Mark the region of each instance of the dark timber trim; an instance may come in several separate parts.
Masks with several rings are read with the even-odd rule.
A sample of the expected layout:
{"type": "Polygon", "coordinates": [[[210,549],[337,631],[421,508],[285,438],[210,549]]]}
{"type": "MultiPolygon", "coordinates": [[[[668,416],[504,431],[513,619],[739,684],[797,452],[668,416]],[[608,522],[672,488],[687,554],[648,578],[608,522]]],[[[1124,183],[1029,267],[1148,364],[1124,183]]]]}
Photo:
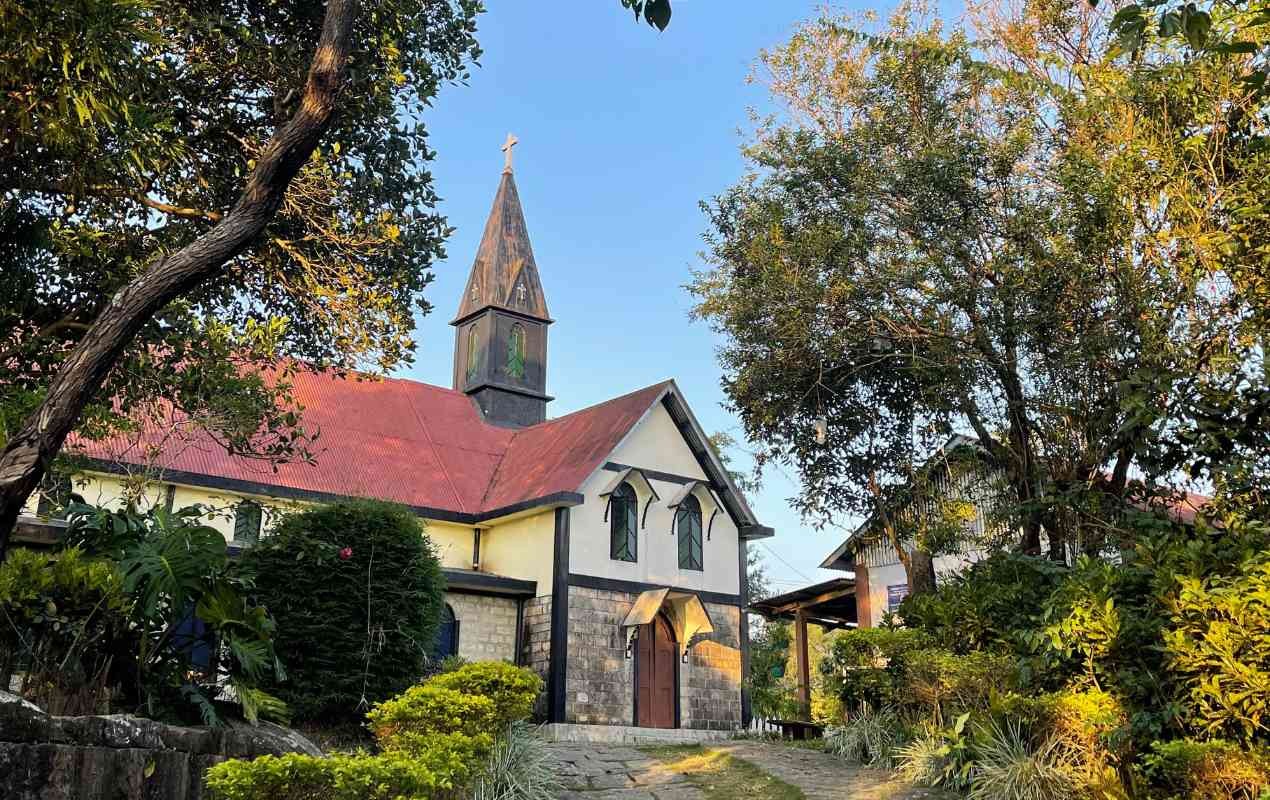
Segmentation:
{"type": "MultiPolygon", "coordinates": [[[[703,481],[699,478],[671,473],[609,461],[602,466],[605,471],[620,472],[627,469],[635,469],[640,471],[650,480],[686,485],[695,482],[704,482],[724,500],[730,518],[737,523],[741,539],[752,539],[767,538],[774,535],[774,529],[768,526],[738,522],[738,516],[728,504],[727,486],[712,480],[703,481]]],[[[687,438],[688,432],[681,428],[681,434],[687,438]]]]}
{"type": "Polygon", "coordinates": [[[690,592],[697,595],[702,601],[719,605],[742,606],[741,594],[730,594],[696,590],[696,589],[655,584],[570,573],[568,577],[568,585],[577,587],[636,594],[653,589],[670,588],[677,591],[690,592]]]}
{"type": "Polygon", "coordinates": [[[550,659],[548,687],[548,718],[551,723],[562,723],[566,721],[566,689],[568,618],[570,576],[568,572],[569,556],[570,508],[556,508],[555,515],[553,578],[551,613],[550,659]]]}
{"type": "MultiPolygon", "coordinates": [[[[221,477],[170,469],[161,471],[156,481],[221,490],[264,497],[323,503],[368,499],[350,495],[299,489],[272,484],[221,477]]],[[[583,495],[575,492],[558,492],[484,512],[473,513],[423,506],[405,505],[417,516],[427,519],[464,524],[476,524],[534,508],[579,505],[584,501],[583,495]]],[[[120,475],[128,474],[125,468],[113,462],[97,459],[83,459],[84,471],[120,475]]]]}
{"type": "Polygon", "coordinates": [[[534,597],[537,593],[537,581],[517,579],[495,574],[474,572],[443,567],[442,571],[447,582],[446,591],[462,594],[497,595],[517,597],[534,597]]]}
{"type": "Polygon", "coordinates": [[[517,599],[516,622],[516,628],[514,638],[514,647],[513,664],[517,666],[523,666],[525,660],[523,656],[524,640],[524,616],[526,597],[521,597],[517,599]]]}
{"type": "Polygon", "coordinates": [[[748,689],[750,666],[749,662],[750,646],[747,609],[749,605],[747,543],[743,540],[738,543],[739,580],[741,604],[739,614],[739,633],[741,656],[741,687],[740,691],[742,728],[748,730],[752,717],[750,695],[748,689]]]}

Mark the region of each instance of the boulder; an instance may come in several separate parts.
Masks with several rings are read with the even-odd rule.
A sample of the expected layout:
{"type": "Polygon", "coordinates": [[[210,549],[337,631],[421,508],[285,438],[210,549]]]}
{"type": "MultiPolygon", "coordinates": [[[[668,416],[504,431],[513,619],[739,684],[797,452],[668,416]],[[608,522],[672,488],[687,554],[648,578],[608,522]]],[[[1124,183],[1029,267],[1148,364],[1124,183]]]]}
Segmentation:
{"type": "Polygon", "coordinates": [[[322,756],[321,750],[300,733],[271,723],[252,725],[237,721],[218,728],[177,726],[128,715],[68,717],[51,716],[17,695],[0,691],[0,796],[8,800],[43,800],[48,797],[69,800],[120,800],[138,798],[173,800],[200,800],[203,795],[203,774],[208,767],[227,758],[252,758],[260,755],[296,752],[322,756]]]}

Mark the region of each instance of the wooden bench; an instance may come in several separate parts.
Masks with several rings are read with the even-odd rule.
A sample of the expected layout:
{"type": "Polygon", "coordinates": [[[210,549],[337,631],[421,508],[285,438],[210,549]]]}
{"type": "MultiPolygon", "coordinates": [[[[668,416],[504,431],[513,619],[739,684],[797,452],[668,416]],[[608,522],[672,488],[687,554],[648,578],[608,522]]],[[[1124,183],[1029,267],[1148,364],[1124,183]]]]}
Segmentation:
{"type": "Polygon", "coordinates": [[[804,740],[812,738],[820,738],[823,734],[824,727],[814,723],[798,720],[786,720],[774,719],[767,721],[780,728],[782,738],[786,738],[794,740],[804,740]]]}

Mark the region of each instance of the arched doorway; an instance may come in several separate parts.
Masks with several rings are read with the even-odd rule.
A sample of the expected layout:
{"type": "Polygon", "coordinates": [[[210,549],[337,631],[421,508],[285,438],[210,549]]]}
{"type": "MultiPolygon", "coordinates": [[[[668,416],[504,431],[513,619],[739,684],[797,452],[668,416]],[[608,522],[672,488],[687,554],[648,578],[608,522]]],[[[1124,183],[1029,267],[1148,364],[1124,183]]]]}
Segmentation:
{"type": "Polygon", "coordinates": [[[658,614],[651,622],[640,627],[636,642],[635,677],[636,689],[635,708],[636,724],[642,727],[677,728],[678,666],[678,650],[671,627],[663,614],[658,614]]]}

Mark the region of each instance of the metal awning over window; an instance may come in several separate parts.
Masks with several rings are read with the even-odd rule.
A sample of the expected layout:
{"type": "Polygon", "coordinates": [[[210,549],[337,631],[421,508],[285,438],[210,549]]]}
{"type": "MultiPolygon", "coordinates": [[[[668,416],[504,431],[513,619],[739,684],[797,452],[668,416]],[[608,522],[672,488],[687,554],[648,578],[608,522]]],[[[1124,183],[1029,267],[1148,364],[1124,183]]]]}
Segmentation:
{"type": "Polygon", "coordinates": [[[667,587],[643,591],[638,597],[621,624],[627,631],[628,643],[632,640],[639,627],[651,623],[659,612],[665,612],[680,648],[681,655],[686,653],[694,638],[715,631],[712,622],[704,605],[696,594],[667,587]]]}
{"type": "Polygon", "coordinates": [[[648,512],[652,502],[661,499],[652,484],[639,468],[630,467],[622,470],[598,495],[605,499],[604,521],[608,522],[609,506],[613,494],[623,482],[629,483],[635,490],[638,498],[643,504],[643,510],[640,523],[641,528],[645,526],[648,512]]]}
{"type": "MultiPolygon", "coordinates": [[[[674,513],[679,506],[690,495],[695,497],[700,504],[704,520],[709,520],[703,524],[707,540],[709,540],[714,519],[722,511],[722,506],[707,482],[699,480],[694,480],[684,485],[666,505],[674,513]]],[[[672,514],[672,534],[674,530],[674,522],[677,518],[677,514],[672,514]]]]}

